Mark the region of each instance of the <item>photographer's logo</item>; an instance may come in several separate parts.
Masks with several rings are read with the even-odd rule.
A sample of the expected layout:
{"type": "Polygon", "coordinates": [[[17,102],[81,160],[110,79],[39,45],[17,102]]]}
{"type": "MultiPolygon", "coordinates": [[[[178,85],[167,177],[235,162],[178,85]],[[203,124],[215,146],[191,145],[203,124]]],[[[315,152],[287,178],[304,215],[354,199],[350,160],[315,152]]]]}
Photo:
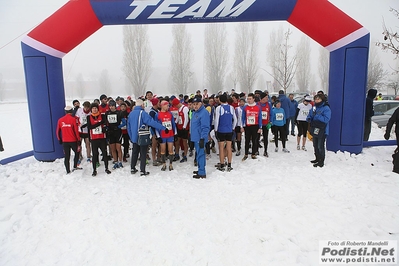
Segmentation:
{"type": "Polygon", "coordinates": [[[322,264],[383,264],[389,265],[390,264],[397,264],[397,241],[389,240],[378,241],[372,240],[323,240],[319,242],[319,263],[322,264]]]}

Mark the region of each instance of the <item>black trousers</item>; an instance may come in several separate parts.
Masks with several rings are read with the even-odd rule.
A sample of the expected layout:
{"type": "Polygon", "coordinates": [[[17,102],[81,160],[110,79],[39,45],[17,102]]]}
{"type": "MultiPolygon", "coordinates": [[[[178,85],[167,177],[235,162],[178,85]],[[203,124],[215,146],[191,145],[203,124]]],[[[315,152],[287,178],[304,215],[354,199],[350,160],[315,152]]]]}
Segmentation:
{"type": "Polygon", "coordinates": [[[252,155],[255,155],[258,151],[258,135],[257,130],[258,132],[259,126],[257,125],[253,125],[251,126],[247,126],[244,128],[245,132],[245,155],[248,155],[249,151],[249,146],[251,140],[252,142],[252,155]]]}
{"type": "Polygon", "coordinates": [[[77,142],[64,142],[63,145],[64,155],[65,153],[64,163],[66,170],[67,173],[71,172],[70,171],[70,162],[71,148],[74,152],[74,163],[73,167],[76,169],[79,158],[79,154],[77,151],[77,142]]]}
{"type": "Polygon", "coordinates": [[[262,127],[263,140],[264,146],[264,151],[267,151],[268,147],[268,141],[269,143],[268,139],[269,129],[268,130],[266,125],[265,125],[263,126],[262,127]]]}
{"type": "Polygon", "coordinates": [[[287,137],[286,130],[286,125],[282,126],[276,126],[274,127],[275,133],[275,146],[278,147],[278,140],[279,136],[280,136],[282,143],[283,148],[285,148],[286,140],[286,135],[287,137]]]}
{"type": "Polygon", "coordinates": [[[97,139],[91,141],[92,155],[92,163],[93,171],[96,170],[96,165],[98,161],[99,163],[99,149],[100,149],[104,157],[104,161],[105,169],[108,169],[107,147],[107,140],[105,139],[97,139]]]}
{"type": "Polygon", "coordinates": [[[139,154],[140,154],[140,172],[144,173],[147,171],[145,170],[146,164],[146,158],[148,149],[148,145],[143,146],[139,146],[137,143],[133,143],[133,146],[131,160],[131,169],[136,169],[136,166],[139,154]]]}
{"type": "Polygon", "coordinates": [[[128,154],[130,142],[130,139],[128,134],[124,134],[122,135],[123,141],[123,145],[122,143],[123,149],[123,156],[125,159],[127,154],[128,154]]]}

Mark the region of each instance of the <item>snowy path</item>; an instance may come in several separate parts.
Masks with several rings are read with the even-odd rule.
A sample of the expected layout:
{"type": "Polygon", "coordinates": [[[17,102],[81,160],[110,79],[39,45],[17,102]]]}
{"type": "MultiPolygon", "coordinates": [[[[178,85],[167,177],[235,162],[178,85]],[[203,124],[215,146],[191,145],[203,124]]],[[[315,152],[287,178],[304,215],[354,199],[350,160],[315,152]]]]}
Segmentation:
{"type": "Polygon", "coordinates": [[[270,157],[242,162],[234,155],[233,162],[234,170],[230,173],[219,172],[212,166],[217,162],[215,154],[207,164],[207,180],[192,180],[192,158],[185,164],[176,163],[174,171],[161,172],[159,168],[149,167],[151,175],[145,178],[130,174],[128,165],[107,175],[101,165],[98,177],[91,177],[91,166],[85,163],[84,169],[65,176],[63,160],[58,160],[53,163],[42,163],[30,158],[0,167],[0,265],[274,265],[318,265],[319,240],[399,240],[399,176],[393,172],[390,157],[393,147],[377,147],[365,149],[361,155],[351,155],[347,153],[327,153],[326,167],[314,169],[309,162],[313,157],[310,144],[307,152],[295,150],[295,144],[291,139],[288,143],[291,154],[276,153],[272,150],[273,144],[269,144],[270,157]]]}

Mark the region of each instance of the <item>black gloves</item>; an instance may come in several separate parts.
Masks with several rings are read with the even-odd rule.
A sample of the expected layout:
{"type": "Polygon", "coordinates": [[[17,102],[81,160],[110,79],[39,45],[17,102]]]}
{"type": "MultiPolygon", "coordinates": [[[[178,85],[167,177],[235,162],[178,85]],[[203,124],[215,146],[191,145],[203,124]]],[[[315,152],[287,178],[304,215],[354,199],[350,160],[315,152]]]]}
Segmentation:
{"type": "Polygon", "coordinates": [[[106,133],[107,131],[107,127],[102,127],[102,133],[106,133]]]}
{"type": "Polygon", "coordinates": [[[390,138],[390,134],[389,133],[385,133],[384,136],[385,140],[388,140],[390,138]]]}
{"type": "Polygon", "coordinates": [[[159,144],[161,144],[163,141],[161,137],[156,139],[159,144]]]}
{"type": "Polygon", "coordinates": [[[199,148],[202,148],[200,149],[204,148],[205,145],[204,140],[205,139],[200,139],[199,144],[199,148]]]}
{"type": "Polygon", "coordinates": [[[169,129],[167,127],[165,130],[166,135],[167,134],[169,133],[169,129]]]}

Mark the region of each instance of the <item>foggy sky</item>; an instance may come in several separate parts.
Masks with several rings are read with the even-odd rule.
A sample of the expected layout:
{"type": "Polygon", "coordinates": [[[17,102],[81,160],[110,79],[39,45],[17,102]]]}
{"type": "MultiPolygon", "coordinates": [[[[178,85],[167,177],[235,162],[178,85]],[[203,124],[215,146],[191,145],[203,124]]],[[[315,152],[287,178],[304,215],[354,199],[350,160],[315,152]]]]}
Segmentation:
{"type": "MultiPolygon", "coordinates": [[[[123,43],[122,26],[105,26],[95,33],[65,56],[63,60],[64,77],[67,97],[73,98],[75,93],[71,87],[77,77],[81,73],[85,80],[91,80],[95,83],[103,69],[107,69],[111,78],[113,94],[126,95],[124,77],[122,70],[123,43]]],[[[66,0],[0,0],[0,74],[2,74],[5,87],[10,87],[12,82],[24,80],[23,66],[20,45],[22,37],[67,2],[66,0]]],[[[371,41],[382,40],[382,20],[384,19],[387,25],[397,29],[399,22],[389,11],[389,6],[399,9],[399,1],[395,0],[331,0],[332,3],[363,25],[371,34],[371,41]]],[[[157,93],[168,93],[168,85],[170,49],[172,45],[171,25],[149,25],[150,41],[153,54],[153,69],[148,88],[157,93]]],[[[190,33],[195,55],[193,68],[198,86],[192,90],[203,89],[203,76],[204,24],[190,24],[186,26],[190,33]]],[[[287,22],[259,22],[259,60],[261,68],[267,68],[266,57],[266,47],[270,32],[281,26],[286,30],[289,26],[293,32],[291,42],[295,45],[303,34],[287,22]]],[[[319,85],[319,80],[317,70],[318,50],[320,45],[311,40],[312,56],[312,71],[316,82],[315,86],[319,85]]],[[[234,53],[234,29],[237,23],[226,23],[228,34],[230,69],[234,53]]],[[[396,65],[398,60],[393,61],[394,56],[390,53],[378,51],[382,62],[387,70],[396,65]]],[[[259,75],[263,75],[263,80],[271,80],[270,76],[260,69],[259,75]]],[[[98,95],[102,94],[99,90],[98,95]]]]}

